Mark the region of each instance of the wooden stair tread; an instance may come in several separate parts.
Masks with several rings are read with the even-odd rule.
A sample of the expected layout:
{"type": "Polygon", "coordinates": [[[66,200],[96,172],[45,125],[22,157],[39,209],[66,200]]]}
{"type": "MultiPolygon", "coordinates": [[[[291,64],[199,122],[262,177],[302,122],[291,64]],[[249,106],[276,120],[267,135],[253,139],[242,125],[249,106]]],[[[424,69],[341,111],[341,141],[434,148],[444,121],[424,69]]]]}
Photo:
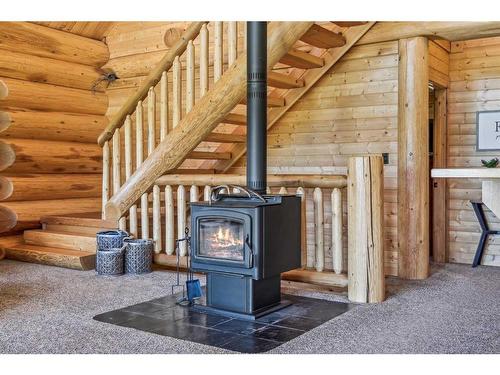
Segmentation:
{"type": "MultiPolygon", "coordinates": [[[[267,106],[270,107],[284,107],[285,105],[285,99],[281,97],[268,96],[267,101],[267,106]]],[[[246,104],[246,96],[245,99],[244,97],[240,103],[241,104],[246,104]]]]}
{"type": "Polygon", "coordinates": [[[9,259],[41,264],[56,266],[80,270],[90,270],[95,268],[95,254],[93,253],[56,247],[40,246],[25,243],[6,248],[6,252],[9,259]]]}
{"type": "Polygon", "coordinates": [[[188,155],[187,159],[191,159],[212,160],[227,160],[231,159],[231,153],[229,152],[207,152],[193,151],[188,155]]]}
{"type": "Polygon", "coordinates": [[[274,72],[268,72],[268,86],[284,89],[288,89],[299,88],[304,86],[304,81],[301,79],[295,79],[294,77],[280,73],[274,72]]]}
{"type": "Polygon", "coordinates": [[[353,27],[363,25],[367,23],[367,21],[329,21],[332,23],[340,27],[353,27]]]}
{"type": "Polygon", "coordinates": [[[314,24],[300,39],[301,41],[319,48],[329,49],[330,48],[340,47],[346,44],[346,40],[344,36],[338,33],[336,33],[316,24],[314,24]]]}
{"type": "Polygon", "coordinates": [[[205,169],[197,168],[189,169],[191,168],[187,168],[183,169],[176,169],[171,171],[170,174],[215,174],[217,170],[213,169],[205,169]]]}
{"type": "Polygon", "coordinates": [[[209,142],[228,143],[245,143],[246,141],[246,135],[233,134],[229,134],[213,132],[213,133],[209,134],[205,139],[205,141],[209,142]]]}
{"type": "Polygon", "coordinates": [[[246,115],[231,113],[229,113],[226,117],[223,122],[228,124],[241,125],[246,125],[247,121],[246,119],[246,115]]]}
{"type": "Polygon", "coordinates": [[[36,245],[59,248],[95,253],[96,249],[96,240],[94,235],[71,232],[57,231],[38,229],[36,230],[28,230],[24,232],[24,239],[27,244],[36,245]]]}
{"type": "Polygon", "coordinates": [[[40,220],[41,224],[49,224],[62,225],[79,226],[101,228],[108,228],[112,229],[116,228],[116,224],[111,221],[102,220],[100,211],[97,213],[86,213],[78,214],[58,215],[42,216],[40,220]]]}
{"type": "Polygon", "coordinates": [[[280,63],[294,67],[304,69],[308,69],[319,68],[324,65],[324,59],[320,57],[315,56],[309,53],[298,50],[293,50],[289,52],[284,56],[280,59],[280,63]]]}

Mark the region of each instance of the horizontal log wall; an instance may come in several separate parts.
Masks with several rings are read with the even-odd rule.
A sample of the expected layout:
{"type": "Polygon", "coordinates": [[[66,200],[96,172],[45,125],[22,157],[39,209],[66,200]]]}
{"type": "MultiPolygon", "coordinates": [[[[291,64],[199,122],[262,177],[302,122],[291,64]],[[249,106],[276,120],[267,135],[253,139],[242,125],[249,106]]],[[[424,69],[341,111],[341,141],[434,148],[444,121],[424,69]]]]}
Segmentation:
{"type": "MultiPolygon", "coordinates": [[[[450,57],[450,78],[448,94],[447,166],[451,168],[456,167],[481,167],[481,159],[489,159],[500,156],[498,151],[480,152],[475,150],[476,138],[476,111],[500,110],[500,37],[457,42],[452,42],[450,57]]],[[[479,240],[480,230],[469,200],[481,200],[481,181],[477,179],[449,179],[448,184],[448,218],[449,261],[459,263],[471,263],[479,240]]],[[[482,264],[500,266],[500,237],[491,235],[484,252],[482,264]]],[[[490,211],[486,210],[487,219],[493,228],[497,228],[500,223],[500,219],[495,217],[490,211]]]]}
{"type": "MultiPolygon", "coordinates": [[[[354,47],[273,127],[268,136],[268,173],[295,173],[299,174],[316,173],[342,173],[350,156],[355,155],[389,153],[389,165],[384,166],[385,272],[389,275],[397,275],[397,175],[397,131],[398,43],[395,41],[354,47]]],[[[310,214],[307,218],[307,232],[308,264],[312,265],[314,258],[314,218],[310,214]]],[[[332,269],[331,244],[329,238],[325,236],[325,269],[332,269]]],[[[325,231],[331,231],[331,208],[327,202],[324,211],[325,231]]],[[[345,216],[347,208],[344,203],[344,259],[347,259],[347,220],[345,216]]],[[[313,191],[306,191],[307,197],[308,213],[313,213],[313,191]]],[[[229,171],[235,173],[245,173],[244,159],[229,171]]],[[[331,191],[325,189],[323,193],[325,203],[331,191]]],[[[345,191],[342,201],[346,202],[345,191]]]]}
{"type": "Polygon", "coordinates": [[[107,62],[109,57],[107,45],[99,41],[27,22],[0,22],[0,200],[0,231],[3,235],[40,225],[38,221],[41,215],[80,212],[100,212],[100,196],[102,165],[102,151],[95,141],[108,122],[105,116],[108,106],[108,101],[104,84],[93,85],[102,75],[101,66],[107,62]]]}

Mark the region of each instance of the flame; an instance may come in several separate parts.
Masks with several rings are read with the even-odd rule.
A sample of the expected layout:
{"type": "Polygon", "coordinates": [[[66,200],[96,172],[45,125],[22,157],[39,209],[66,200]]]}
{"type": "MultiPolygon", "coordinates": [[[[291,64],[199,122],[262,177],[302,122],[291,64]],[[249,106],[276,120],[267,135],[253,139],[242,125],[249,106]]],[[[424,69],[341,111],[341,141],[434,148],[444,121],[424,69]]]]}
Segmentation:
{"type": "Polygon", "coordinates": [[[243,242],[241,238],[236,238],[233,231],[228,228],[223,229],[221,225],[212,237],[212,244],[211,244],[213,248],[224,248],[233,247],[237,246],[237,247],[241,246],[243,242]]]}

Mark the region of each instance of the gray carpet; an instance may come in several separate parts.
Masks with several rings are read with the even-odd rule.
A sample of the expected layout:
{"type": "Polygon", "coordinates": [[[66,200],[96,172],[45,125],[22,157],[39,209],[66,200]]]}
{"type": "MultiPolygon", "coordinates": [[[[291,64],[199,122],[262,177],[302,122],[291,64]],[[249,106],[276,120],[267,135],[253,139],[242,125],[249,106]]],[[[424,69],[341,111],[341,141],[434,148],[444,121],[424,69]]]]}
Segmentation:
{"type": "MultiPolygon", "coordinates": [[[[96,277],[93,271],[83,272],[5,260],[0,262],[0,353],[231,353],[225,350],[103,323],[92,320],[94,315],[168,294],[174,273],[159,271],[144,276],[96,277]]],[[[428,280],[417,282],[404,282],[394,279],[388,279],[389,298],[382,305],[361,305],[334,319],[271,351],[271,353],[500,353],[500,268],[484,267],[473,269],[464,265],[447,265],[443,267],[433,267],[433,274],[428,280]]],[[[345,296],[323,295],[309,292],[302,295],[345,301],[345,296]]]]}

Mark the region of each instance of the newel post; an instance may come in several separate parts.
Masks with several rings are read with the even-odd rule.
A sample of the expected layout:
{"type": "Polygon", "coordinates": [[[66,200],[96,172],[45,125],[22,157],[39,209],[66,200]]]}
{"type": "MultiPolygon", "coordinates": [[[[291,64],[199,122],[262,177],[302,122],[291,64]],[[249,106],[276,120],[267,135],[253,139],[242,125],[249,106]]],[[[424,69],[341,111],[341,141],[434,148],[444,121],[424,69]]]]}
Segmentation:
{"type": "Polygon", "coordinates": [[[349,301],[363,303],[373,303],[382,302],[385,298],[384,259],[384,233],[383,221],[384,217],[383,180],[383,160],[381,156],[350,157],[348,167],[348,295],[349,301]]]}

